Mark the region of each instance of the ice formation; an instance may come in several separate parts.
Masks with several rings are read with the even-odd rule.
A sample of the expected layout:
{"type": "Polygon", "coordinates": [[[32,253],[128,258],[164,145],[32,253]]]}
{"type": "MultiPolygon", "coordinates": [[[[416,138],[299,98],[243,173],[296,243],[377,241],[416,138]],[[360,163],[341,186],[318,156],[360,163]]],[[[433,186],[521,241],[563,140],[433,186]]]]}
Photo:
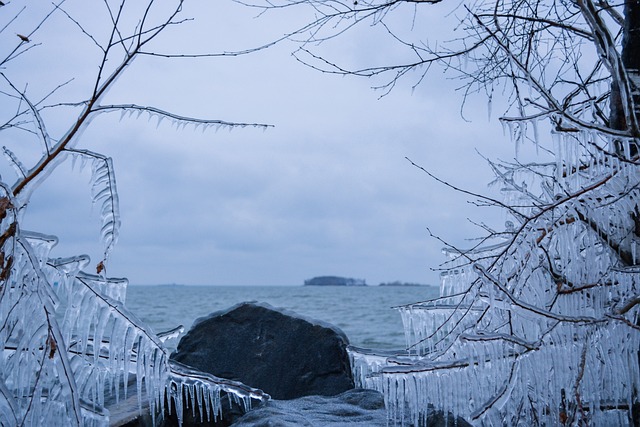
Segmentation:
{"type": "MultiPolygon", "coordinates": [[[[119,235],[120,219],[116,182],[111,158],[78,146],[83,133],[94,118],[103,113],[118,111],[124,114],[143,114],[161,121],[166,118],[177,128],[189,126],[210,129],[267,125],[236,123],[187,117],[152,107],[133,104],[111,105],[101,104],[104,98],[146,44],[175,23],[174,18],[181,10],[181,2],[157,11],[160,2],[151,1],[134,6],[122,1],[116,14],[106,5],[105,15],[107,26],[97,25],[101,17],[92,15],[91,28],[96,34],[83,33],[97,44],[102,54],[96,65],[96,75],[86,88],[88,97],[80,102],[45,101],[64,88],[70,81],[51,88],[51,76],[37,76],[38,83],[43,83],[46,95],[33,102],[40,92],[17,67],[15,74],[7,64],[42,43],[27,45],[29,38],[21,35],[17,47],[6,38],[2,58],[2,98],[11,104],[0,130],[11,133],[4,140],[20,148],[17,152],[3,146],[4,157],[16,172],[17,180],[11,187],[0,177],[0,424],[27,426],[109,426],[109,414],[105,397],[127,398],[129,379],[135,378],[138,401],[147,398],[152,416],[163,416],[166,401],[181,419],[184,401],[193,409],[198,408],[202,419],[216,419],[220,414],[221,392],[244,407],[269,399],[268,395],[242,384],[207,375],[170,361],[163,341],[177,334],[176,330],[158,336],[125,307],[127,279],[106,278],[105,265],[119,235]],[[91,167],[91,194],[100,216],[100,234],[105,255],[92,268],[97,274],[86,273],[90,261],[88,256],[50,257],[50,252],[57,242],[57,237],[21,229],[22,217],[27,210],[31,194],[67,159],[91,167]],[[23,134],[39,141],[41,153],[31,158],[25,154],[23,134]],[[50,137],[45,118],[55,121],[56,137],[50,137]],[[48,113],[65,109],[63,114],[48,113]],[[124,9],[133,15],[125,18],[124,9]],[[100,28],[109,30],[100,35],[100,28]],[[138,12],[141,18],[132,19],[138,12]]],[[[81,29],[84,25],[55,4],[49,9],[24,7],[7,18],[5,29],[12,25],[32,27],[30,36],[56,13],[62,13],[81,29]]]]}
{"type": "MultiPolygon", "coordinates": [[[[629,425],[632,405],[637,404],[640,389],[638,307],[640,269],[637,265],[639,174],[637,166],[589,143],[573,145],[560,135],[563,159],[554,165],[494,165],[506,197],[512,219],[501,233],[495,233],[480,247],[467,251],[446,248],[447,270],[442,273],[439,299],[398,307],[404,326],[408,352],[403,356],[383,357],[354,349],[350,350],[358,384],[384,392],[391,422],[400,425],[424,425],[429,407],[439,408],[479,425],[629,425]]],[[[594,134],[587,132],[577,138],[593,141],[594,134]]]]}
{"type": "Polygon", "coordinates": [[[0,232],[3,285],[0,289],[0,345],[2,349],[0,392],[0,420],[11,425],[109,426],[108,411],[104,409],[105,395],[115,394],[117,399],[126,397],[128,376],[135,375],[138,383],[137,391],[141,400],[144,389],[153,415],[162,414],[166,395],[174,411],[181,417],[183,412],[183,397],[207,419],[218,418],[221,412],[220,393],[225,392],[243,406],[249,407],[252,400],[265,401],[268,395],[239,383],[214,377],[170,361],[161,340],[142,322],[129,312],[124,304],[127,284],[126,279],[111,279],[82,272],[90,260],[85,256],[50,259],[49,252],[57,242],[56,237],[20,230],[8,189],[4,186],[0,201],[3,207],[0,232]],[[117,396],[121,389],[125,396],[117,396]]]}

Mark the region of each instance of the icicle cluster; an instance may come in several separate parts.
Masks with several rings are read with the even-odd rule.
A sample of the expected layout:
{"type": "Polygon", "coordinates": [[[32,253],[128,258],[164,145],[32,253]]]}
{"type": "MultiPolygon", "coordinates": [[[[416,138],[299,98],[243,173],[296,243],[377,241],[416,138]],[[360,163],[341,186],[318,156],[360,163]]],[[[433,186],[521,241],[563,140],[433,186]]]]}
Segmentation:
{"type": "Polygon", "coordinates": [[[138,120],[143,116],[147,117],[148,121],[156,121],[156,129],[166,119],[173,128],[180,130],[188,127],[192,127],[194,131],[200,128],[203,133],[212,130],[217,131],[221,129],[231,130],[234,128],[254,127],[264,129],[271,127],[271,125],[255,123],[241,123],[229,122],[218,120],[200,119],[178,115],[153,107],[130,104],[124,104],[120,105],[105,105],[95,110],[102,113],[115,112],[120,112],[120,120],[133,117],[138,120]]]}
{"type": "Polygon", "coordinates": [[[169,361],[168,354],[160,339],[124,306],[127,279],[114,279],[88,274],[82,271],[90,263],[87,256],[51,259],[48,254],[58,241],[55,237],[21,230],[10,191],[4,185],[0,194],[0,343],[0,418],[3,425],[94,426],[109,426],[108,412],[104,408],[105,396],[114,395],[116,401],[127,396],[129,378],[135,375],[139,402],[147,397],[152,416],[165,413],[165,396],[180,418],[184,411],[184,402],[190,402],[190,408],[199,408],[203,420],[216,419],[221,414],[220,393],[224,392],[246,408],[250,407],[252,399],[265,402],[268,395],[240,384],[201,373],[169,361]]]}
{"type": "MultiPolygon", "coordinates": [[[[639,326],[640,267],[636,247],[640,240],[640,171],[636,164],[609,150],[614,142],[588,130],[554,136],[556,164],[492,165],[504,192],[511,218],[505,231],[492,236],[497,242],[472,251],[446,250],[449,269],[441,275],[440,299],[400,307],[409,352],[401,357],[382,357],[351,350],[358,384],[384,392],[391,422],[400,425],[425,425],[429,411],[435,407],[479,425],[629,425],[632,405],[638,403],[640,334],[639,326]]],[[[614,141],[628,154],[631,141],[618,140],[614,141]]]]}
{"type": "MultiPolygon", "coordinates": [[[[103,17],[91,15],[91,24],[62,10],[60,6],[8,9],[3,29],[12,27],[30,36],[20,36],[17,44],[5,37],[0,63],[3,67],[1,96],[11,108],[6,108],[1,131],[9,132],[5,140],[21,147],[18,153],[2,146],[4,156],[18,177],[11,187],[0,177],[0,426],[109,426],[109,405],[132,393],[136,393],[141,410],[145,398],[153,417],[164,416],[165,410],[177,413],[180,420],[187,406],[199,409],[202,421],[220,417],[220,398],[225,395],[247,409],[252,403],[267,401],[269,396],[245,385],[204,374],[171,362],[162,341],[177,334],[176,330],[159,337],[125,307],[127,280],[105,277],[105,266],[119,236],[120,218],[116,182],[111,158],[79,147],[83,133],[93,119],[103,113],[119,111],[123,115],[143,115],[160,123],[165,119],[178,129],[190,127],[204,131],[238,127],[269,127],[258,123],[238,123],[182,116],[150,106],[132,104],[106,105],[102,101],[138,55],[151,54],[145,47],[165,30],[180,21],[181,0],[170,5],[163,2],[149,1],[143,3],[121,2],[115,15],[108,3],[103,17]],[[22,230],[20,225],[34,191],[68,158],[91,166],[91,194],[100,216],[100,235],[104,250],[103,257],[90,269],[98,274],[85,273],[90,261],[86,255],[55,259],[49,255],[58,240],[53,236],[22,230]],[[35,76],[38,84],[29,84],[34,75],[10,68],[14,59],[42,44],[46,36],[29,44],[35,33],[46,27],[45,22],[61,13],[72,22],[71,27],[90,28],[91,32],[81,31],[103,51],[97,62],[90,66],[97,69],[93,80],[83,80],[78,87],[88,91],[82,102],[69,102],[76,88],[67,93],[63,90],[71,80],[57,85],[47,76],[35,76]],[[25,138],[38,140],[42,152],[31,159],[31,148],[23,149],[25,138]],[[51,138],[47,118],[66,130],[51,138]]],[[[46,55],[30,59],[39,64],[46,62],[46,55]]]]}

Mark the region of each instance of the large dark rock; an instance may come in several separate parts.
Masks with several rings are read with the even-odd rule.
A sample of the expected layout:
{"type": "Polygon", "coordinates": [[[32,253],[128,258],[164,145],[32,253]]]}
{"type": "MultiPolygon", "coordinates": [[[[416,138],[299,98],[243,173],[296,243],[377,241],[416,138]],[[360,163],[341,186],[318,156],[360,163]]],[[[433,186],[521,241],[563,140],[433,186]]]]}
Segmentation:
{"type": "Polygon", "coordinates": [[[191,329],[180,341],[172,359],[217,376],[239,381],[268,393],[275,399],[285,400],[312,395],[333,396],[355,387],[353,380],[346,348],[348,340],[345,334],[336,327],[316,321],[303,318],[293,313],[275,309],[267,304],[243,303],[228,309],[197,320],[191,329]]]}

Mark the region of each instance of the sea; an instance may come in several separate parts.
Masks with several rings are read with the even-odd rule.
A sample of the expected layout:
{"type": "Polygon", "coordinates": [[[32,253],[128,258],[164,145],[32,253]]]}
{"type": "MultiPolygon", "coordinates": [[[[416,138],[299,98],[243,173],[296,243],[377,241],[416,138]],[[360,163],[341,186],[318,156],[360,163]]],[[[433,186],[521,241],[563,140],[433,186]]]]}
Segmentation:
{"type": "MultiPolygon", "coordinates": [[[[156,332],[168,331],[182,324],[187,332],[196,319],[227,308],[242,302],[252,301],[266,303],[277,308],[283,308],[303,316],[332,324],[344,331],[352,345],[365,348],[391,350],[404,349],[406,345],[400,313],[394,307],[435,298],[440,290],[432,286],[222,286],[150,285],[140,286],[130,285],[127,292],[126,307],[156,332]]],[[[177,344],[175,340],[167,346],[173,350],[177,344]]]]}

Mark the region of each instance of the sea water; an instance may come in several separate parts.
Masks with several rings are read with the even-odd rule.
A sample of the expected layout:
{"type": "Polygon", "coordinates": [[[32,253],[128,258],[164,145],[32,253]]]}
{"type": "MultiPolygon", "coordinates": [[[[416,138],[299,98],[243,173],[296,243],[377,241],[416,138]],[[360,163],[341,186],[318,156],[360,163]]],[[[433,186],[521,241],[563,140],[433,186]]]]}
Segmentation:
{"type": "MultiPolygon", "coordinates": [[[[303,316],[330,323],[344,330],[352,345],[374,349],[405,349],[405,341],[400,313],[392,307],[438,297],[438,288],[430,286],[365,286],[353,287],[331,286],[213,286],[158,285],[154,286],[128,286],[126,305],[140,319],[150,325],[155,332],[162,332],[183,324],[186,332],[196,319],[245,301],[265,302],[275,307],[293,311],[303,316]]],[[[176,346],[175,341],[170,347],[176,346]]]]}

